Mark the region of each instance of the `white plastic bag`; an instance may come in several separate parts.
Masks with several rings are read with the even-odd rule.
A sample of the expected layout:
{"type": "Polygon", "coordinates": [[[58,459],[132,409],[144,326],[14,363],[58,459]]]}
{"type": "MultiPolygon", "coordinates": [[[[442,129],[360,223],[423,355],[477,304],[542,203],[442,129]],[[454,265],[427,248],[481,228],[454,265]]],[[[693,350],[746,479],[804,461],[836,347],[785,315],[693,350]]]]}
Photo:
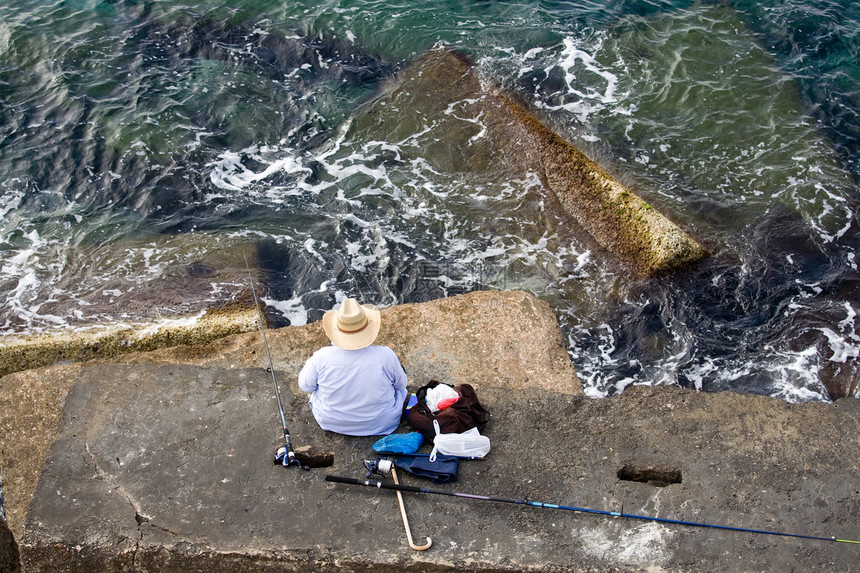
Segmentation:
{"type": "Polygon", "coordinates": [[[431,462],[435,461],[437,452],[441,454],[467,458],[484,458],[490,450],[490,441],[488,437],[481,435],[478,429],[474,428],[462,433],[440,433],[440,429],[438,421],[434,420],[433,423],[436,434],[434,441],[434,445],[429,458],[431,462]]]}
{"type": "Polygon", "coordinates": [[[441,403],[448,401],[450,406],[450,402],[455,401],[460,398],[459,393],[452,387],[446,384],[441,383],[436,386],[427,390],[425,397],[427,405],[433,413],[435,413],[441,410],[441,403]]]}

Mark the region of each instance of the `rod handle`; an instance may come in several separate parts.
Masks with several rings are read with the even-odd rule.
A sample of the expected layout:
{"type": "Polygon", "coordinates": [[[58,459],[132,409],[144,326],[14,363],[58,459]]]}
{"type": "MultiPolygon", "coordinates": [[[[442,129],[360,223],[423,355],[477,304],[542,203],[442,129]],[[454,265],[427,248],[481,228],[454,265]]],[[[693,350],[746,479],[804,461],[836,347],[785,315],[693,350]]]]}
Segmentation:
{"type": "Polygon", "coordinates": [[[362,480],[353,478],[330,475],[325,475],[325,481],[345,484],[372,487],[418,493],[431,493],[431,491],[419,487],[402,484],[397,484],[389,483],[373,480],[362,480]]]}
{"type": "Polygon", "coordinates": [[[375,485],[380,482],[373,483],[367,480],[361,480],[353,478],[344,477],[332,475],[326,475],[324,479],[330,482],[340,483],[352,485],[367,486],[375,485]]]}

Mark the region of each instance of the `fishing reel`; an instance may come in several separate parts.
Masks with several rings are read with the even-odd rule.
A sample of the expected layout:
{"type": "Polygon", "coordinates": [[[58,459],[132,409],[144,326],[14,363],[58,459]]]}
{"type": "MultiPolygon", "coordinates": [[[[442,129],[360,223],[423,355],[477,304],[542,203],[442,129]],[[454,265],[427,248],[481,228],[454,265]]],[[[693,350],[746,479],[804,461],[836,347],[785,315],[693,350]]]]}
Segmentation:
{"type": "Polygon", "coordinates": [[[280,446],[276,452],[274,458],[274,464],[278,465],[279,464],[287,467],[291,465],[295,465],[304,470],[310,470],[309,466],[303,465],[299,459],[294,455],[292,451],[288,451],[285,446],[280,446]]]}
{"type": "Polygon", "coordinates": [[[394,464],[393,460],[383,457],[375,460],[365,459],[364,461],[364,465],[368,472],[365,478],[370,478],[375,474],[386,477],[390,474],[394,464]]]}

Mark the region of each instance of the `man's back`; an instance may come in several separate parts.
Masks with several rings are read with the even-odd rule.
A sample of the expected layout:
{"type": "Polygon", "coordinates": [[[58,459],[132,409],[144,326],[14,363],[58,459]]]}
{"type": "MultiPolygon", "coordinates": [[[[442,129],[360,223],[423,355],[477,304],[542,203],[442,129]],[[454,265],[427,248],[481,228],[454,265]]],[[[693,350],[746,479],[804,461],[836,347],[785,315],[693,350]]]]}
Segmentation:
{"type": "Polygon", "coordinates": [[[307,361],[299,375],[299,386],[303,391],[312,393],[310,401],[314,417],[323,429],[347,435],[378,435],[392,433],[399,425],[403,404],[407,394],[407,381],[405,373],[396,355],[390,348],[383,346],[369,346],[356,350],[346,350],[333,345],[319,350],[307,361]]]}

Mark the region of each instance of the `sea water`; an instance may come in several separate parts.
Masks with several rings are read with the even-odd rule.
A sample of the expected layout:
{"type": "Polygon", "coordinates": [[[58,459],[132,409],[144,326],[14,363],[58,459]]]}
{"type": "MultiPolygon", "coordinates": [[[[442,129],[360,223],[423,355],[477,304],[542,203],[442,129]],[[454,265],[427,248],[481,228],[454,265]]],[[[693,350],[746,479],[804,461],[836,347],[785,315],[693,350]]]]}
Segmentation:
{"type": "MultiPolygon", "coordinates": [[[[828,400],[822,380],[856,380],[855,363],[860,352],[857,212],[860,169],[860,4],[846,0],[554,2],[550,1],[471,1],[170,2],[135,0],[6,1],[0,8],[0,281],[6,296],[0,320],[0,334],[10,334],[129,321],[141,316],[182,317],[199,301],[214,303],[241,286],[199,262],[253,244],[265,279],[265,299],[280,324],[306,325],[350,295],[384,306],[492,288],[522,289],[550,303],[557,313],[572,360],[589,396],[613,395],[631,384],[674,384],[709,391],[730,390],[778,396],[791,401],[828,400]],[[411,60],[437,43],[460,49],[476,62],[481,77],[514,93],[540,118],[708,247],[713,257],[691,270],[649,280],[636,279],[593,243],[571,231],[572,222],[552,208],[536,172],[511,178],[505,169],[474,169],[448,154],[434,123],[418,114],[419,100],[390,111],[402,136],[382,139],[352,124],[355,111],[411,60]],[[193,276],[206,287],[189,293],[179,276],[193,276]]],[[[445,113],[476,129],[464,146],[481,150],[481,117],[464,116],[454,104],[445,113]]]]}

